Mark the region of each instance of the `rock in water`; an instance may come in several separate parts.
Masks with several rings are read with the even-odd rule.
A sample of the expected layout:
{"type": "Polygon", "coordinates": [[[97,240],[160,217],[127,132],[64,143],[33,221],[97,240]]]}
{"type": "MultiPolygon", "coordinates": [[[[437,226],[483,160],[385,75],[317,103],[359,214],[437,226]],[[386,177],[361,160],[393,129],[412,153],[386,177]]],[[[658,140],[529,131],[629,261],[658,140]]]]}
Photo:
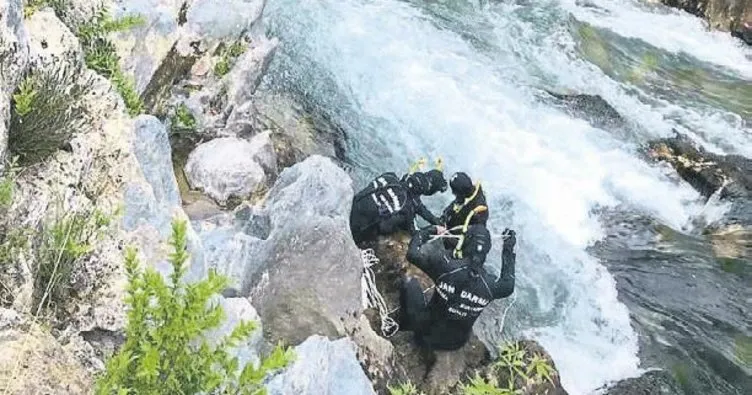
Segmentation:
{"type": "Polygon", "coordinates": [[[265,187],[267,181],[276,175],[276,156],[268,132],[254,136],[250,141],[232,137],[215,139],[200,145],[190,154],[185,168],[188,181],[192,188],[200,189],[223,206],[232,197],[245,198],[265,187]]]}
{"type": "Polygon", "coordinates": [[[339,337],[345,334],[344,320],[359,317],[361,309],[361,263],[360,252],[352,240],[349,228],[349,212],[354,192],[350,177],[329,159],[314,155],[302,162],[284,170],[268,194],[263,209],[269,220],[270,234],[255,258],[259,267],[247,275],[256,287],[247,289],[263,320],[267,338],[274,342],[281,339],[296,345],[313,334],[339,337]]]}
{"type": "Polygon", "coordinates": [[[7,143],[7,126],[10,120],[10,108],[9,101],[18,84],[23,76],[28,65],[29,55],[29,48],[27,34],[23,22],[23,5],[21,0],[5,0],[0,3],[0,70],[2,70],[2,78],[0,78],[0,171],[5,167],[5,155],[7,143]]]}
{"type": "Polygon", "coordinates": [[[719,155],[708,152],[694,144],[689,137],[676,132],[676,136],[653,141],[648,144],[647,154],[652,158],[665,161],[675,168],[678,174],[704,197],[709,198],[722,187],[721,198],[742,198],[749,199],[752,195],[752,160],[738,155],[719,155]]]}
{"type": "Polygon", "coordinates": [[[584,119],[591,123],[594,127],[606,129],[623,127],[627,124],[624,118],[605,100],[600,96],[596,95],[578,94],[561,94],[548,91],[546,92],[553,97],[558,104],[566,108],[571,115],[584,119]]]}
{"type": "Polygon", "coordinates": [[[685,393],[679,386],[675,379],[668,373],[664,371],[651,371],[635,378],[631,378],[620,381],[606,391],[605,395],[684,395],[685,393]]]}
{"type": "Polygon", "coordinates": [[[296,361],[282,373],[274,377],[267,385],[269,395],[286,395],[290,394],[303,395],[365,395],[376,394],[368,378],[357,361],[355,344],[346,337],[332,342],[323,336],[312,336],[296,347],[296,361]]]}

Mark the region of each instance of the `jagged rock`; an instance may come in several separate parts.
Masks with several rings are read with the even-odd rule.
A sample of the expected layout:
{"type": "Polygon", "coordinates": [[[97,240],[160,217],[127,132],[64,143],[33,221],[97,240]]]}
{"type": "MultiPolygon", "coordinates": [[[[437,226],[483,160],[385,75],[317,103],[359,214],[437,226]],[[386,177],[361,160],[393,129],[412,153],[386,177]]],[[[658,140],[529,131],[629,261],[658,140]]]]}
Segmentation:
{"type": "Polygon", "coordinates": [[[360,253],[351,238],[348,221],[353,191],[351,178],[329,159],[314,155],[302,162],[284,170],[268,194],[262,209],[269,218],[269,236],[255,258],[261,266],[248,275],[255,287],[244,291],[250,292],[252,302],[262,317],[268,339],[275,343],[279,338],[296,345],[311,335],[339,336],[345,334],[344,319],[359,317],[361,308],[361,264],[360,253]]]}
{"type": "Polygon", "coordinates": [[[553,97],[556,104],[565,108],[573,116],[585,119],[595,127],[607,129],[624,127],[626,123],[625,119],[605,100],[600,95],[576,94],[564,94],[547,91],[547,93],[553,97]]]}
{"type": "Polygon", "coordinates": [[[661,0],[662,4],[681,9],[689,13],[706,19],[713,28],[719,29],[724,31],[743,32],[745,23],[752,23],[752,1],[748,0],[661,0]]]}
{"type": "Polygon", "coordinates": [[[289,368],[271,379],[267,385],[268,393],[274,395],[285,395],[289,394],[304,395],[337,395],[341,394],[356,395],[366,395],[375,394],[370,382],[359,364],[355,354],[356,347],[347,337],[333,341],[321,336],[311,336],[295,348],[296,360],[289,368]]]}
{"type": "Polygon", "coordinates": [[[752,21],[747,21],[734,28],[730,34],[735,37],[740,39],[748,45],[752,45],[752,21]]]}
{"type": "MultiPolygon", "coordinates": [[[[124,195],[124,209],[123,224],[126,231],[130,232],[133,239],[142,247],[139,251],[142,255],[144,262],[152,263],[155,268],[166,276],[172,269],[167,259],[166,243],[171,234],[171,224],[173,220],[188,220],[180,205],[180,199],[171,161],[171,151],[166,127],[153,116],[143,115],[136,119],[134,127],[134,136],[132,149],[138,162],[140,173],[145,177],[145,182],[134,181],[126,185],[124,195]]],[[[191,255],[190,264],[186,279],[192,281],[202,278],[206,272],[200,238],[189,225],[187,233],[188,248],[191,255]]]]}
{"type": "Polygon", "coordinates": [[[202,190],[208,195],[224,206],[231,197],[244,198],[264,187],[267,181],[275,176],[277,170],[275,154],[271,142],[269,133],[263,133],[253,137],[250,141],[232,137],[215,139],[200,145],[190,154],[185,169],[186,175],[191,188],[202,190]]]}
{"type": "MultiPolygon", "coordinates": [[[[370,353],[361,353],[361,360],[378,393],[388,393],[387,387],[410,381],[427,395],[453,393],[458,393],[458,383],[465,383],[476,374],[504,385],[509,381],[508,371],[494,366],[491,353],[475,334],[464,347],[455,351],[442,351],[430,352],[422,349],[415,344],[412,332],[402,330],[388,340],[391,344],[393,351],[389,357],[373,358],[370,353]],[[363,359],[363,354],[369,358],[363,359]]],[[[387,237],[380,237],[373,246],[375,255],[379,258],[379,263],[372,267],[375,275],[376,285],[390,310],[399,308],[399,287],[402,277],[409,275],[418,279],[425,290],[433,285],[432,281],[420,270],[406,261],[405,257],[409,236],[405,234],[397,234],[387,237]]],[[[515,387],[522,390],[524,394],[567,394],[561,385],[554,362],[541,346],[533,341],[524,340],[517,343],[525,353],[527,360],[536,354],[544,358],[554,369],[551,382],[526,383],[520,378],[516,379],[515,387]]],[[[380,322],[377,312],[369,308],[366,313],[375,332],[380,333],[380,322]]],[[[433,290],[426,293],[426,300],[430,300],[433,290]]],[[[360,337],[353,336],[356,341],[360,337]]]]}
{"type": "Polygon", "coordinates": [[[92,384],[92,378],[83,368],[80,363],[51,336],[36,325],[31,325],[27,331],[20,328],[8,328],[0,330],[0,347],[3,351],[0,355],[0,388],[9,393],[20,395],[46,393],[87,394],[91,392],[92,384]]]}
{"type": "MultiPolygon", "coordinates": [[[[230,288],[225,290],[224,294],[235,295],[240,293],[245,282],[245,274],[254,271],[252,265],[259,265],[254,257],[261,244],[262,240],[242,232],[234,226],[222,226],[207,229],[201,228],[197,229],[203,246],[207,268],[215,268],[219,274],[229,276],[231,283],[230,288]]],[[[206,221],[197,226],[207,226],[206,221]]]]}
{"type": "Polygon", "coordinates": [[[187,36],[199,38],[206,51],[212,50],[211,44],[215,44],[219,41],[239,37],[243,32],[259,33],[261,18],[267,0],[229,0],[220,2],[212,0],[193,0],[190,5],[186,14],[186,21],[187,36]]]}
{"type": "Polygon", "coordinates": [[[37,11],[29,18],[25,22],[29,33],[31,60],[32,66],[41,68],[51,66],[63,62],[79,62],[83,61],[83,56],[78,38],[72,33],[69,29],[55,14],[52,8],[47,8],[37,11]]]}
{"type": "Polygon", "coordinates": [[[23,5],[21,0],[8,0],[0,3],[0,75],[3,75],[0,79],[0,170],[4,169],[5,165],[7,140],[7,129],[10,118],[10,111],[9,101],[18,84],[23,76],[28,65],[29,53],[29,48],[27,34],[23,21],[23,5]]]}
{"type": "Polygon", "coordinates": [[[708,152],[694,144],[690,138],[677,132],[676,136],[653,141],[648,144],[647,154],[653,159],[665,161],[675,168],[679,175],[707,199],[725,185],[720,198],[749,198],[752,194],[752,160],[739,155],[719,155],[708,152]]]}
{"type": "Polygon", "coordinates": [[[303,160],[310,155],[319,155],[342,161],[344,157],[345,132],[318,113],[307,111],[299,104],[290,98],[282,95],[265,92],[257,92],[252,103],[247,103],[235,109],[228,119],[226,128],[236,133],[242,133],[246,131],[267,130],[272,130],[272,137],[277,155],[279,168],[288,167],[303,160]]]}
{"type": "MultiPolygon", "coordinates": [[[[134,151],[146,179],[152,187],[155,199],[167,208],[180,205],[180,200],[176,178],[172,170],[171,159],[171,149],[166,128],[157,118],[149,115],[142,115],[135,119],[135,126],[134,151]]],[[[163,230],[163,225],[158,227],[163,230]]]]}
{"type": "Polygon", "coordinates": [[[650,371],[638,377],[622,380],[606,390],[605,395],[684,395],[685,393],[680,387],[672,375],[664,371],[650,371]]]}
{"type": "Polygon", "coordinates": [[[251,42],[249,48],[236,60],[236,64],[224,79],[233,82],[228,85],[228,101],[231,106],[234,106],[248,102],[259,85],[261,78],[266,72],[279,43],[277,39],[274,38],[269,40],[264,39],[251,42]]]}
{"type": "MultiPolygon", "coordinates": [[[[239,136],[251,134],[250,130],[242,128],[239,131],[237,125],[230,128],[228,119],[232,117],[233,121],[243,120],[246,116],[246,112],[232,115],[236,108],[249,108],[247,103],[255,92],[275,53],[278,43],[276,38],[268,39],[264,36],[250,38],[250,43],[242,43],[245,47],[242,55],[234,61],[234,65],[228,74],[214,80],[214,74],[193,77],[202,88],[190,93],[184,103],[194,115],[204,134],[219,136],[239,136]]],[[[210,60],[199,60],[200,65],[210,60]]],[[[213,58],[210,52],[209,56],[213,58]]]]}
{"type": "Polygon", "coordinates": [[[111,15],[116,18],[132,15],[138,15],[143,18],[144,23],[124,31],[115,33],[112,41],[116,44],[117,52],[121,59],[120,63],[124,72],[134,76],[137,92],[142,93],[160,65],[164,62],[179,37],[178,26],[178,15],[185,0],[116,0],[111,15]]]}

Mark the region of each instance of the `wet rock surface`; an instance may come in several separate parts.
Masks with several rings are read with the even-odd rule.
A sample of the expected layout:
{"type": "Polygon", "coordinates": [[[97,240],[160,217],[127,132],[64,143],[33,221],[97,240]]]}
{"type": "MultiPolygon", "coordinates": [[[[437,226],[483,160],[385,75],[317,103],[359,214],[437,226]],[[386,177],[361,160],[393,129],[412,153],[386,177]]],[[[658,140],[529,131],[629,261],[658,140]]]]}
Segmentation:
{"type": "Polygon", "coordinates": [[[693,143],[691,139],[685,135],[678,133],[673,137],[657,140],[649,143],[647,151],[648,156],[656,160],[665,161],[675,168],[679,175],[706,198],[710,197],[722,187],[724,187],[720,195],[721,199],[728,198],[740,198],[749,199],[752,195],[752,160],[739,155],[719,155],[709,152],[693,143]]]}
{"type": "Polygon", "coordinates": [[[547,91],[551,98],[545,98],[564,110],[571,115],[585,120],[595,127],[606,129],[610,129],[621,128],[627,126],[627,122],[616,109],[600,96],[596,95],[569,93],[559,93],[547,91]]]}
{"type": "Polygon", "coordinates": [[[684,395],[685,393],[680,387],[672,375],[664,371],[650,371],[638,377],[623,380],[606,390],[605,395],[684,395]]]}

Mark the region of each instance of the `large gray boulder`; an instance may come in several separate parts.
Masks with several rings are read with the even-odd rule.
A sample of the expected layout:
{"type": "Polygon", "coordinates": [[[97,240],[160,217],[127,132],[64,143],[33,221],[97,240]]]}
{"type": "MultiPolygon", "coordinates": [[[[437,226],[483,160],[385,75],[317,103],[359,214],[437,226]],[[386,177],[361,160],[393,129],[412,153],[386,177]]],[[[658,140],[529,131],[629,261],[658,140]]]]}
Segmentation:
{"type": "Polygon", "coordinates": [[[199,189],[221,204],[225,204],[232,197],[245,198],[262,188],[270,178],[276,174],[276,157],[270,138],[269,132],[254,136],[250,141],[233,137],[215,139],[200,145],[190,154],[185,169],[186,175],[191,188],[199,189]]]}
{"type": "Polygon", "coordinates": [[[294,363],[283,372],[273,378],[267,385],[267,389],[270,395],[285,395],[289,394],[304,395],[365,395],[376,394],[368,378],[363,371],[356,357],[356,346],[347,338],[331,341],[321,336],[312,336],[295,348],[296,358],[294,363]]]}
{"type": "Polygon", "coordinates": [[[42,68],[58,66],[62,62],[68,62],[73,64],[83,62],[83,55],[78,38],[70,30],[56,15],[52,8],[47,7],[32,14],[25,22],[28,31],[30,43],[30,63],[33,67],[42,68]]]}
{"type": "Polygon", "coordinates": [[[229,288],[225,290],[224,294],[233,296],[240,293],[245,282],[246,273],[252,272],[259,263],[255,257],[264,241],[244,232],[236,226],[232,225],[214,226],[210,221],[197,221],[195,226],[201,240],[204,252],[204,258],[207,269],[214,269],[220,274],[227,276],[230,280],[229,288]]]}
{"type": "Polygon", "coordinates": [[[224,1],[208,0],[192,0],[186,15],[186,27],[191,37],[197,37],[203,40],[220,40],[240,35],[243,31],[256,33],[253,28],[259,27],[263,10],[266,4],[266,0],[228,0],[224,1]]]}
{"type": "Polygon", "coordinates": [[[125,214],[123,219],[126,229],[131,230],[138,226],[139,221],[147,222],[155,227],[163,238],[170,237],[170,225],[173,215],[173,208],[180,206],[180,198],[171,160],[171,149],[167,131],[163,124],[156,118],[150,115],[142,115],[135,119],[133,146],[133,150],[148,185],[140,184],[131,185],[126,191],[125,214]]]}
{"type": "Polygon", "coordinates": [[[7,139],[7,128],[10,118],[9,101],[28,65],[29,51],[27,34],[23,22],[23,5],[21,0],[8,0],[0,2],[0,171],[5,166],[7,139]]]}
{"type": "MultiPolygon", "coordinates": [[[[134,181],[126,184],[124,195],[124,211],[122,220],[125,231],[131,232],[133,238],[142,247],[140,251],[144,257],[144,261],[152,263],[158,271],[164,275],[170,274],[171,269],[164,247],[172,232],[172,221],[177,220],[188,220],[182,208],[177,183],[171,161],[171,149],[166,128],[159,120],[150,115],[142,115],[135,119],[133,144],[132,148],[145,182],[134,181]]],[[[188,249],[191,255],[190,265],[186,278],[190,282],[202,278],[206,273],[201,242],[193,228],[188,226],[187,236],[188,240],[188,249]]]]}
{"type": "Polygon", "coordinates": [[[298,344],[313,334],[336,337],[345,334],[345,322],[350,318],[357,318],[361,311],[361,275],[362,267],[359,250],[353,242],[349,228],[349,215],[353,193],[352,182],[349,176],[329,159],[315,155],[283,171],[267,196],[264,209],[268,216],[270,233],[263,247],[255,258],[260,266],[247,275],[255,286],[247,291],[264,322],[267,338],[273,341],[283,339],[293,344],[298,344]]]}

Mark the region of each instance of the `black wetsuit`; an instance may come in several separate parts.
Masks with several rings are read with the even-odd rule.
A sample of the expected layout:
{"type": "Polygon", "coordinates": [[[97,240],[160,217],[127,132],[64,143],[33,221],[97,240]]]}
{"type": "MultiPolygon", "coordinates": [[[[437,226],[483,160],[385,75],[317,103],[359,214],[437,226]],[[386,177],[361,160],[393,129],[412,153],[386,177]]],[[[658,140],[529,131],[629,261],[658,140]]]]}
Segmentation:
{"type": "Polygon", "coordinates": [[[430,212],[420,200],[419,188],[408,188],[408,181],[416,182],[410,176],[422,181],[420,175],[409,175],[400,179],[393,171],[381,175],[375,179],[365,188],[354,196],[351,212],[350,221],[351,232],[356,245],[361,246],[364,242],[375,240],[378,235],[387,235],[402,230],[410,232],[414,231],[414,219],[417,214],[433,225],[439,224],[439,219],[430,212]]]}
{"type": "Polygon", "coordinates": [[[411,240],[407,254],[407,260],[425,272],[435,283],[434,295],[426,305],[421,287],[416,279],[409,279],[403,286],[401,292],[401,329],[414,331],[419,344],[430,349],[441,350],[455,350],[461,348],[469,340],[474,323],[486,306],[493,300],[507,297],[513,293],[515,284],[515,265],[516,255],[512,246],[506,245],[502,250],[502,265],[501,275],[498,279],[481,268],[468,265],[469,258],[457,259],[453,258],[451,252],[434,243],[425,243],[431,234],[432,229],[425,229],[416,233],[411,240]]]}
{"type": "MultiPolygon", "coordinates": [[[[477,185],[475,190],[466,203],[466,198],[457,199],[445,208],[440,219],[443,226],[449,229],[459,226],[479,224],[486,225],[489,215],[486,199],[481,186],[477,185]]],[[[444,238],[444,244],[445,248],[450,250],[454,249],[457,243],[457,239],[453,238],[444,238]]],[[[453,234],[460,234],[462,230],[457,230],[450,232],[453,234]]]]}

